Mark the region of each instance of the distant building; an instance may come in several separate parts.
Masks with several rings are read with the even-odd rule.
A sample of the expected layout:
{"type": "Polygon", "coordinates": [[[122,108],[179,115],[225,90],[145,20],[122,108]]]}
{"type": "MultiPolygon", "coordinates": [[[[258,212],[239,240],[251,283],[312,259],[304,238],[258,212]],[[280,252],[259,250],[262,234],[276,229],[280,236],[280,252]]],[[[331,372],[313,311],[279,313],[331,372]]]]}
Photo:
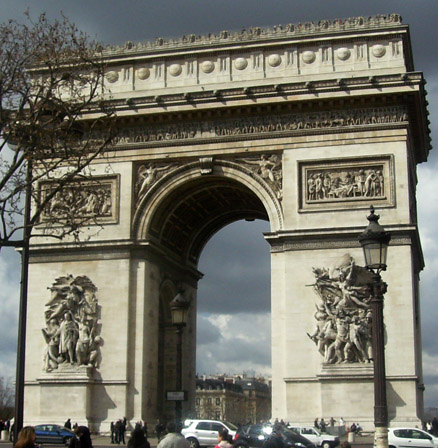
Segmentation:
{"type": "Polygon", "coordinates": [[[223,376],[216,376],[214,377],[208,377],[198,378],[196,382],[196,396],[195,403],[196,417],[202,419],[214,419],[228,421],[237,424],[244,424],[248,422],[254,423],[263,420],[267,420],[271,418],[271,394],[270,387],[263,378],[247,378],[244,376],[235,376],[231,377],[223,376]]]}
{"type": "Polygon", "coordinates": [[[242,389],[246,397],[246,421],[254,423],[271,419],[271,392],[269,386],[265,383],[253,378],[244,378],[239,380],[235,380],[235,384],[239,385],[242,389]]]}

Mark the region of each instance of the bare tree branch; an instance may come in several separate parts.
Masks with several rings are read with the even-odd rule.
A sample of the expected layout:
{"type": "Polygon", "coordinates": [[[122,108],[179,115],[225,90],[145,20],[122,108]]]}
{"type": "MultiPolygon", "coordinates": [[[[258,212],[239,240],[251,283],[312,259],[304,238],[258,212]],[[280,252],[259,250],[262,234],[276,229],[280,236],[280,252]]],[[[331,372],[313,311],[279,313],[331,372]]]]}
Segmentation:
{"type": "MultiPolygon", "coordinates": [[[[53,204],[72,201],[72,193],[78,186],[77,179],[91,179],[91,173],[87,168],[93,160],[99,157],[110,147],[115,128],[113,111],[103,101],[103,79],[105,67],[100,45],[90,39],[66,18],[51,23],[43,13],[34,22],[28,14],[25,24],[10,20],[0,26],[0,247],[20,244],[20,238],[25,225],[29,225],[32,229],[43,220],[42,234],[62,238],[68,234],[79,237],[80,227],[85,224],[98,224],[97,213],[88,207],[57,207],[53,204]],[[29,182],[31,183],[32,213],[28,223],[23,222],[23,197],[29,182]],[[26,173],[26,167],[29,162],[33,167],[31,180],[26,173]],[[98,118],[90,120],[87,114],[91,109],[98,118]],[[45,183],[45,190],[41,189],[42,182],[50,180],[45,183]],[[77,213],[83,209],[88,213],[77,213]]],[[[73,200],[85,202],[87,198],[83,195],[73,200]]],[[[100,200],[105,201],[105,194],[100,191],[100,200]]]]}

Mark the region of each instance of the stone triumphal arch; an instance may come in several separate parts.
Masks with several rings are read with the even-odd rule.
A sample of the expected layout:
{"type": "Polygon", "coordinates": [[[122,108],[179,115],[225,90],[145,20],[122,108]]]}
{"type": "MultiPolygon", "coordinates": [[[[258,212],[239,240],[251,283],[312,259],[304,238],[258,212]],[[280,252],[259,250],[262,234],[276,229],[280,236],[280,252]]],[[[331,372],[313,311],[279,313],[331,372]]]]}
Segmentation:
{"type": "Polygon", "coordinates": [[[104,87],[108,100],[116,110],[121,128],[108,155],[92,164],[96,181],[88,186],[70,185],[71,206],[91,214],[104,226],[99,233],[90,225],[90,238],[79,245],[66,241],[39,240],[32,245],[26,363],[25,422],[63,422],[67,417],[105,432],[111,422],[125,415],[131,421],[171,418],[175,404],[165,400],[166,392],[175,388],[175,333],[170,324],[169,303],[181,289],[192,304],[183,340],[184,388],[189,395],[182,408],[186,416],[194,412],[197,283],[203,277],[196,267],[203,248],[214,233],[227,224],[244,218],[269,220],[270,232],[264,235],[271,248],[272,358],[272,416],[295,422],[311,422],[317,416],[332,416],[369,425],[373,419],[373,393],[369,298],[361,278],[362,253],[356,237],[364,228],[370,204],[374,204],[392,238],[385,280],[389,286],[385,301],[387,391],[391,424],[417,423],[422,407],[422,377],[418,282],[423,263],[418,235],[415,197],[417,164],[426,161],[430,147],[423,75],[414,69],[408,30],[398,15],[310,23],[205,36],[188,35],[176,40],[135,45],[131,43],[106,50],[107,68],[104,87]]]}

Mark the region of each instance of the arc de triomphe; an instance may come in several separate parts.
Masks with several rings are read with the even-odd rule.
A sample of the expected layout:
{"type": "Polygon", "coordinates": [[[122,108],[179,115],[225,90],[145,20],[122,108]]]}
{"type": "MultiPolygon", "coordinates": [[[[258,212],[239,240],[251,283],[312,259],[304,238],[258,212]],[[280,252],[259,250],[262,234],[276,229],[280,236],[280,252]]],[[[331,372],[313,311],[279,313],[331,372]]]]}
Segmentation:
{"type": "Polygon", "coordinates": [[[272,416],[295,422],[311,422],[317,416],[342,418],[370,426],[373,419],[373,392],[369,300],[361,278],[363,259],[357,236],[363,230],[371,203],[382,216],[382,223],[392,234],[387,271],[383,277],[389,286],[385,299],[386,365],[390,424],[417,424],[422,408],[422,376],[418,281],[423,262],[416,220],[416,164],[426,161],[430,147],[423,75],[414,70],[408,27],[395,15],[328,21],[205,36],[188,35],[181,39],[118,47],[106,50],[108,65],[105,84],[123,128],[107,158],[96,161],[92,167],[100,185],[90,184],[80,195],[72,184],[73,203],[102,222],[104,229],[81,244],[40,239],[32,245],[30,272],[25,391],[25,419],[27,423],[75,421],[88,424],[94,430],[107,431],[110,422],[124,416],[133,421],[172,417],[175,403],[165,401],[165,391],[175,389],[175,331],[170,324],[169,303],[181,288],[192,304],[183,342],[184,388],[189,394],[182,411],[187,415],[194,412],[197,283],[203,277],[196,267],[203,248],[215,231],[239,219],[265,219],[271,224],[265,237],[271,248],[272,357],[272,416]]]}

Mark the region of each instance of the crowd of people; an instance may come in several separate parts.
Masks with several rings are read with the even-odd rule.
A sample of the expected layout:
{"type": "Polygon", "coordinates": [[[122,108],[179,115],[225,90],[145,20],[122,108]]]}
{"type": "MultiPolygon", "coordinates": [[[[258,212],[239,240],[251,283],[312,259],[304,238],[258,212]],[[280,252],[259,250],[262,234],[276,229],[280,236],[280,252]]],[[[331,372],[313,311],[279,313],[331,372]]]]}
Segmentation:
{"type": "Polygon", "coordinates": [[[5,430],[8,431],[9,435],[9,440],[12,441],[13,441],[13,436],[14,422],[14,418],[10,419],[6,419],[8,420],[4,421],[0,419],[0,433],[5,430]]]}
{"type": "Polygon", "coordinates": [[[430,420],[423,422],[423,429],[430,433],[430,434],[434,436],[438,436],[438,420],[435,416],[432,420],[430,420]]]}

